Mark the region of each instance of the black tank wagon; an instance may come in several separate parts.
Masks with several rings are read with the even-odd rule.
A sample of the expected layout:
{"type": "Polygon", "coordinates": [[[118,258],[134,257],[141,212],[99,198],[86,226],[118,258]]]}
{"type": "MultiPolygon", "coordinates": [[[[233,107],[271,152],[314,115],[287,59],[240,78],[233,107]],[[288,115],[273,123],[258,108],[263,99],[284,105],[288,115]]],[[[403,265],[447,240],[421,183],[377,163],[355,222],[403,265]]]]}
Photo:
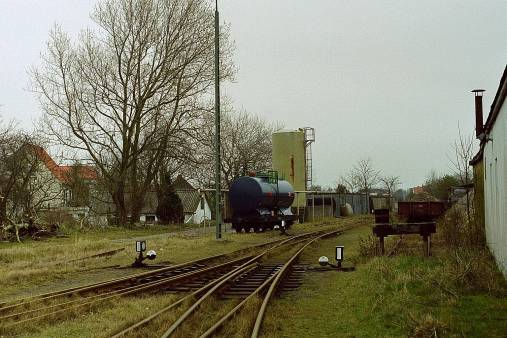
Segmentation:
{"type": "Polygon", "coordinates": [[[248,232],[252,229],[257,232],[272,229],[277,225],[286,229],[292,225],[296,219],[291,210],[291,206],[294,199],[294,190],[290,183],[284,180],[278,180],[277,175],[267,174],[260,174],[256,176],[245,176],[235,179],[231,184],[229,191],[229,199],[232,212],[232,217],[226,221],[232,223],[232,227],[238,232],[244,231],[248,232]]]}

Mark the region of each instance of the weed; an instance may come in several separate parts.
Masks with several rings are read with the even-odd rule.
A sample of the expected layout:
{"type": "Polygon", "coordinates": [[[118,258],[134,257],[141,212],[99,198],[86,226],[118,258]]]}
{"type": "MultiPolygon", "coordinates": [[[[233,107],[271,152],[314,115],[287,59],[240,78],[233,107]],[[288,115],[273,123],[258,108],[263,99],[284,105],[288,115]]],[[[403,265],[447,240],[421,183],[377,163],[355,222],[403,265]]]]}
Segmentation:
{"type": "Polygon", "coordinates": [[[483,227],[476,222],[473,213],[469,221],[463,206],[456,204],[445,215],[440,221],[438,225],[437,240],[441,240],[445,246],[446,254],[446,269],[442,269],[441,275],[452,282],[453,286],[464,291],[470,291],[474,292],[483,291],[493,294],[505,294],[507,289],[506,282],[499,272],[493,258],[486,247],[484,231],[483,227]]]}
{"type": "Polygon", "coordinates": [[[507,283],[503,277],[499,272],[493,259],[487,249],[472,249],[465,247],[453,249],[449,257],[449,263],[450,271],[456,285],[469,291],[485,291],[494,294],[501,295],[505,295],[507,291],[507,283]]]}
{"type": "Polygon", "coordinates": [[[485,239],[484,228],[476,222],[474,215],[469,220],[463,207],[463,206],[457,204],[447,211],[438,224],[438,231],[437,236],[441,237],[446,245],[450,247],[460,247],[464,246],[469,247],[485,247],[485,239]]]}
{"type": "Polygon", "coordinates": [[[368,236],[359,238],[359,256],[364,258],[368,258],[376,256],[378,252],[378,245],[377,243],[378,241],[376,237],[372,235],[368,235],[368,236]]]}
{"type": "Polygon", "coordinates": [[[417,318],[409,312],[409,317],[411,320],[412,324],[410,336],[416,338],[436,338],[442,335],[446,330],[446,326],[439,320],[433,317],[433,315],[429,314],[424,315],[422,318],[417,318]]]}

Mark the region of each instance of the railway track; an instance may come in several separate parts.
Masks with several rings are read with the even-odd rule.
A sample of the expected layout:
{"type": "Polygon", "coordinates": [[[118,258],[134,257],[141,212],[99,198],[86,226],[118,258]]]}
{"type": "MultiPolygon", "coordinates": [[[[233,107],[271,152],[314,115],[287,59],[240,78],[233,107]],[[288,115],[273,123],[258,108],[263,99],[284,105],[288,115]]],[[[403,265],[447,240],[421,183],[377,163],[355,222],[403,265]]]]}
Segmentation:
{"type": "Polygon", "coordinates": [[[248,266],[247,262],[253,261],[255,255],[244,255],[245,252],[262,249],[268,247],[263,253],[268,252],[277,247],[297,244],[309,237],[314,237],[322,232],[308,233],[247,248],[232,253],[213,256],[189,262],[111,280],[34,296],[7,302],[0,303],[0,322],[6,326],[22,325],[27,323],[61,315],[90,307],[102,302],[116,298],[143,293],[175,290],[181,285],[191,285],[196,282],[195,288],[201,285],[209,286],[215,281],[244,266],[248,266]],[[243,255],[234,259],[230,257],[243,255]]]}
{"type": "MultiPolygon", "coordinates": [[[[147,280],[166,277],[181,273],[188,272],[188,270],[194,270],[199,267],[203,267],[210,263],[217,261],[224,260],[236,255],[237,256],[249,251],[259,249],[282,242],[284,239],[277,240],[249,247],[225,254],[211,256],[196,260],[133,275],[109,280],[102,282],[89,284],[82,286],[65,289],[53,292],[36,295],[10,301],[0,302],[0,318],[7,313],[11,312],[16,309],[26,307],[38,303],[44,303],[63,298],[70,298],[76,296],[87,296],[94,293],[98,293],[142,283],[147,280]]],[[[302,234],[301,238],[312,235],[314,233],[302,234]]]]}
{"type": "Polygon", "coordinates": [[[308,238],[292,238],[280,243],[249,259],[224,275],[210,281],[195,281],[186,285],[180,285],[177,289],[168,291],[185,291],[190,292],[175,302],[153,314],[115,334],[113,338],[128,336],[135,336],[146,326],[169,311],[178,308],[178,310],[191,299],[191,304],[165,331],[161,336],[165,338],[174,335],[184,322],[190,317],[197,312],[203,303],[211,297],[240,299],[239,303],[230,311],[218,320],[200,336],[207,337],[215,334],[227,321],[232,319],[237,312],[248,302],[259,295],[264,294],[263,302],[259,309],[252,332],[252,337],[257,337],[260,332],[263,319],[268,305],[275,293],[281,289],[282,281],[286,282],[285,289],[296,288],[302,280],[301,267],[295,267],[298,258],[305,249],[319,239],[342,233],[352,227],[348,227],[324,233],[314,234],[308,238]],[[275,249],[290,242],[294,245],[301,244],[297,251],[283,264],[261,264],[261,260],[275,249]]]}

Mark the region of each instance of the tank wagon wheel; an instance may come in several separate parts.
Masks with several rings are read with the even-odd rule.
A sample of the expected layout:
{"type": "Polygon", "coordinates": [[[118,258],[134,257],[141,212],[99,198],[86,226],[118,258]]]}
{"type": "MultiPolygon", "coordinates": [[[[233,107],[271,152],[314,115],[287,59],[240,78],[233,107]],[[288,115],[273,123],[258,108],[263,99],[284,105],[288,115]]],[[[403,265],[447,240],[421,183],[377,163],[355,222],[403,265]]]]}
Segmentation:
{"type": "Polygon", "coordinates": [[[246,233],[250,233],[251,231],[251,226],[249,225],[245,225],[243,228],[245,232],[246,233]]]}
{"type": "Polygon", "coordinates": [[[257,232],[261,232],[263,231],[263,227],[259,225],[255,225],[257,226],[254,226],[254,232],[259,233],[257,232]]]}

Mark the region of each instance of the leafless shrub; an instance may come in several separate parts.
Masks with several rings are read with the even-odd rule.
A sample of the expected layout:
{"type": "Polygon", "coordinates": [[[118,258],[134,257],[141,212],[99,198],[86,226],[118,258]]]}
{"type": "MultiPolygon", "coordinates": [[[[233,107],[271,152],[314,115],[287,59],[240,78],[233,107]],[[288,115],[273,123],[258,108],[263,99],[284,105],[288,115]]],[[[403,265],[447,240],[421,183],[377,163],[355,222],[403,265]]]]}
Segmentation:
{"type": "Polygon", "coordinates": [[[365,258],[373,257],[377,255],[378,249],[378,245],[377,243],[378,241],[376,237],[372,235],[368,235],[367,237],[360,237],[359,240],[359,256],[365,258]]]}
{"type": "Polygon", "coordinates": [[[473,156],[473,152],[474,138],[472,134],[463,134],[458,124],[458,132],[459,138],[455,141],[453,146],[454,150],[454,158],[449,157],[455,172],[460,181],[460,183],[466,187],[466,213],[469,224],[471,221],[471,202],[468,184],[471,183],[473,174],[472,169],[469,163],[473,156]]]}
{"type": "Polygon", "coordinates": [[[489,252],[485,244],[485,239],[484,228],[479,225],[475,222],[473,212],[471,219],[468,218],[467,211],[464,207],[457,204],[451,208],[441,220],[438,225],[437,240],[441,238],[447,246],[449,251],[448,258],[445,267],[441,272],[442,278],[450,280],[454,287],[470,291],[485,291],[491,293],[502,293],[507,291],[507,284],[496,266],[494,259],[489,252]]]}
{"type": "Polygon", "coordinates": [[[450,256],[449,272],[455,285],[470,291],[486,291],[493,294],[505,294],[507,291],[507,283],[497,268],[493,258],[489,252],[485,249],[461,247],[453,250],[450,256]]]}
{"type": "Polygon", "coordinates": [[[460,205],[455,205],[444,216],[439,223],[437,236],[441,237],[448,246],[453,247],[485,247],[485,237],[484,230],[474,219],[472,214],[472,218],[468,218],[465,210],[460,205]]]}

